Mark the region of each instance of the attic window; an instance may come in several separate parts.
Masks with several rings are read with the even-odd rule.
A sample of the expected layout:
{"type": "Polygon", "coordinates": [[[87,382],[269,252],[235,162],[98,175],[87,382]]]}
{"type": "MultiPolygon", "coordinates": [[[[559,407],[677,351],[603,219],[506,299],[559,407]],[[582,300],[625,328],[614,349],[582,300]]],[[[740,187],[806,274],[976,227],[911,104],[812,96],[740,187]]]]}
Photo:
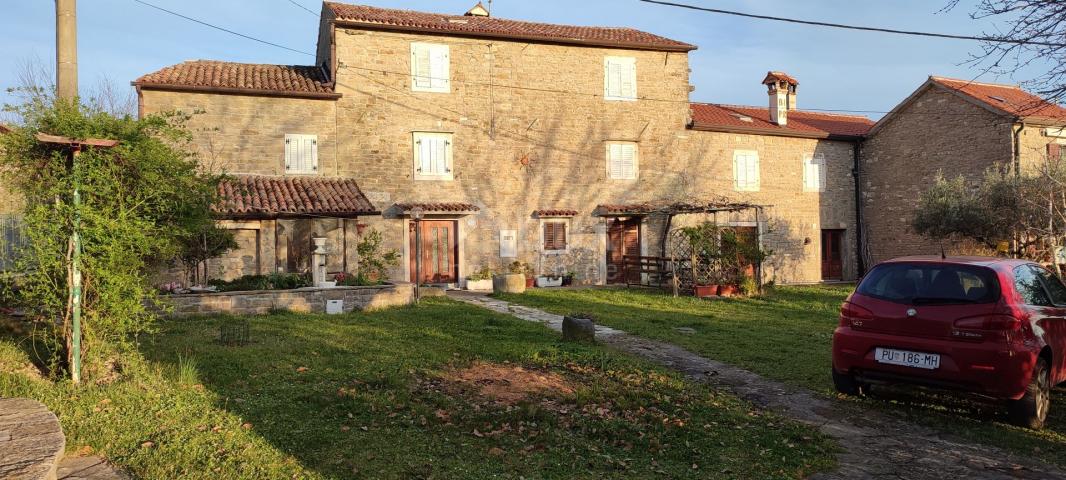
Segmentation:
{"type": "Polygon", "coordinates": [[[990,98],[997,101],[1002,103],[1006,103],[1006,99],[1003,98],[998,96],[989,96],[989,98],[990,98]]]}
{"type": "Polygon", "coordinates": [[[753,119],[749,116],[737,113],[733,113],[732,115],[738,119],[745,122],[753,122],[753,119]]]}

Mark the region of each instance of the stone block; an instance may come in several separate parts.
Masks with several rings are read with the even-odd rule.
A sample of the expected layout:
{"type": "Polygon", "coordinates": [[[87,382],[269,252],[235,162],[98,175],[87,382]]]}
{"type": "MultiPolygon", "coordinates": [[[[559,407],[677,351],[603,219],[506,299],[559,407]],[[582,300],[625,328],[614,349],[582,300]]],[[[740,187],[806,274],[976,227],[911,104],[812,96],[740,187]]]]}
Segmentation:
{"type": "Polygon", "coordinates": [[[526,277],[522,274],[502,274],[493,276],[493,293],[524,293],[526,288],[526,277]]]}
{"type": "Polygon", "coordinates": [[[565,316],[562,323],[562,332],[563,340],[567,341],[590,342],[595,342],[595,323],[590,319],[565,316]]]}

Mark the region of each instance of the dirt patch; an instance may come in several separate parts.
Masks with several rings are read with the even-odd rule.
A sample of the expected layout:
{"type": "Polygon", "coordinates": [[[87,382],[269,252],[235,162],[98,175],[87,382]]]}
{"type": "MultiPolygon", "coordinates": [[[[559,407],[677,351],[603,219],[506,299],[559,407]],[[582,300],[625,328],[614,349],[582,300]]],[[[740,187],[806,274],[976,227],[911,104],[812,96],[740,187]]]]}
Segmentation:
{"type": "Polygon", "coordinates": [[[445,371],[440,378],[443,383],[471,390],[482,396],[490,398],[501,404],[513,405],[523,400],[533,397],[556,397],[574,394],[574,384],[559,374],[549,371],[525,368],[517,365],[480,362],[476,362],[469,367],[445,371]]]}

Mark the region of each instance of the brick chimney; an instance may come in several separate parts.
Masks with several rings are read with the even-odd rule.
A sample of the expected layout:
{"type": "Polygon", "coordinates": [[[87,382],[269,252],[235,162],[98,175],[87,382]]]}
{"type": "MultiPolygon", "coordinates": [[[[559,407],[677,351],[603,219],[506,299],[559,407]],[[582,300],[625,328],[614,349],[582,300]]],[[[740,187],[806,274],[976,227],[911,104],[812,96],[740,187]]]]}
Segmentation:
{"type": "Polygon", "coordinates": [[[490,12],[481,2],[477,2],[479,3],[465,13],[465,16],[490,17],[490,12]]]}
{"type": "Polygon", "coordinates": [[[787,120],[788,112],[796,109],[796,102],[798,81],[784,72],[769,71],[762,83],[768,87],[770,120],[773,123],[782,126],[787,125],[787,120]]]}

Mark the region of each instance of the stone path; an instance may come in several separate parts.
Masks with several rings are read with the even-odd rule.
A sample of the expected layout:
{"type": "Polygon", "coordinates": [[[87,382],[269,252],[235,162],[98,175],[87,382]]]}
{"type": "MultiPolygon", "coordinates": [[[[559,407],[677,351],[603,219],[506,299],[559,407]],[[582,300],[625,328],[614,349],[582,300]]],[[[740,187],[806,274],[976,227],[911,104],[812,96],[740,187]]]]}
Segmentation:
{"type": "Polygon", "coordinates": [[[58,418],[44,405],[32,399],[20,398],[0,398],[0,479],[25,480],[120,480],[127,478],[99,457],[82,457],[64,458],[65,440],[58,418]]]}
{"type": "MultiPolygon", "coordinates": [[[[844,408],[835,401],[799,387],[794,387],[770,380],[743,369],[699,356],[672,344],[645,339],[603,326],[596,326],[597,338],[600,342],[671,368],[694,380],[723,388],[756,405],[813,426],[835,439],[845,451],[838,456],[839,470],[812,477],[825,480],[898,478],[909,480],[998,479],[1066,479],[1065,471],[991,447],[964,442],[932,429],[910,423],[873,411],[844,408]]],[[[544,324],[556,331],[561,331],[562,316],[468,292],[448,292],[452,298],[525,320],[544,324]]]]}

